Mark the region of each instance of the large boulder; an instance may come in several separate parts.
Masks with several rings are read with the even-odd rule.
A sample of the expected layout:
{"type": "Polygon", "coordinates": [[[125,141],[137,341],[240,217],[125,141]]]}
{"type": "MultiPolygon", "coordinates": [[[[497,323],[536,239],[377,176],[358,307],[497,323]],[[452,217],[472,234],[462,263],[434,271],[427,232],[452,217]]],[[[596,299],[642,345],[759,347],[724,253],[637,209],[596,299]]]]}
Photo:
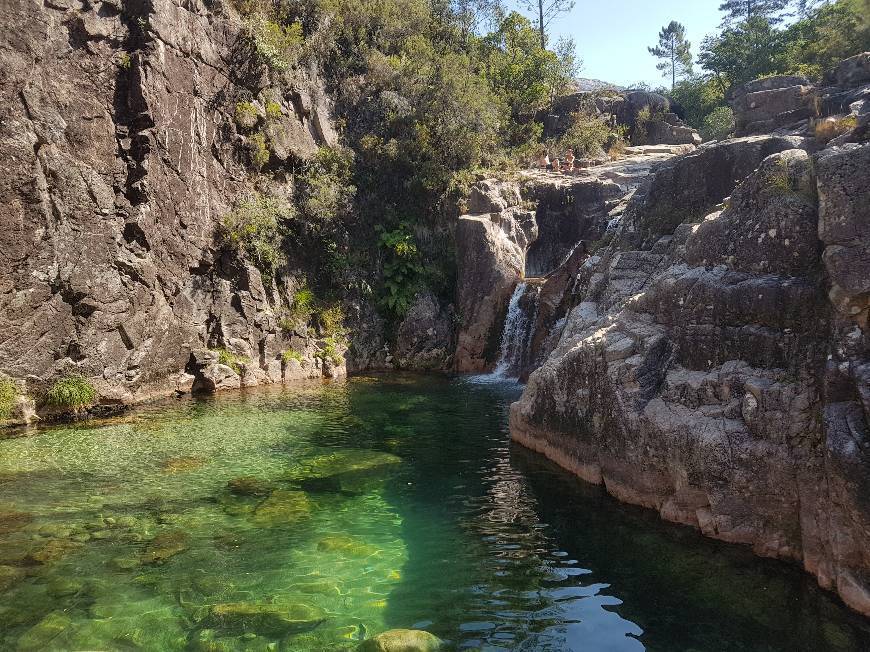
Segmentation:
{"type": "Polygon", "coordinates": [[[870,82],[870,52],[865,52],[847,59],[839,63],[835,69],[833,75],[836,82],[839,86],[847,88],[862,85],[870,82]]]}
{"type": "Polygon", "coordinates": [[[420,630],[396,629],[384,632],[363,642],[358,648],[359,652],[436,652],[442,649],[443,643],[439,638],[428,632],[420,630]]]}
{"type": "Polygon", "coordinates": [[[660,168],[637,192],[626,210],[624,219],[640,245],[649,247],[662,236],[670,236],[681,223],[700,220],[729,196],[739,182],[750,174],[766,157],[778,152],[802,147],[806,140],[791,136],[754,136],[730,139],[703,147],[693,152],[674,159],[660,168]]]}
{"type": "Polygon", "coordinates": [[[820,102],[817,90],[806,78],[795,76],[776,76],[750,82],[732,91],[728,99],[735,113],[737,136],[757,133],[769,133],[780,127],[789,126],[819,115],[820,102]]]}

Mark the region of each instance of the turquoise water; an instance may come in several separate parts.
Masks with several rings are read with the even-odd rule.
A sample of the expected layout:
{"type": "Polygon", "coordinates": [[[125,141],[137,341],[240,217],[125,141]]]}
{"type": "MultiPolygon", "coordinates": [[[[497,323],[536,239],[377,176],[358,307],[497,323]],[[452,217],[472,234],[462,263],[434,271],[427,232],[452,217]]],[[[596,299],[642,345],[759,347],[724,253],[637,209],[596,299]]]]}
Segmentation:
{"type": "Polygon", "coordinates": [[[516,385],[437,377],[391,376],[168,402],[112,420],[19,433],[0,442],[0,650],[354,650],[363,639],[393,628],[422,628],[446,640],[448,649],[588,651],[870,650],[870,626],[791,565],[756,558],[746,549],[706,540],[691,529],[665,524],[652,512],[615,503],[598,488],[582,484],[530,453],[508,444],[507,407],[520,393],[516,385]]]}

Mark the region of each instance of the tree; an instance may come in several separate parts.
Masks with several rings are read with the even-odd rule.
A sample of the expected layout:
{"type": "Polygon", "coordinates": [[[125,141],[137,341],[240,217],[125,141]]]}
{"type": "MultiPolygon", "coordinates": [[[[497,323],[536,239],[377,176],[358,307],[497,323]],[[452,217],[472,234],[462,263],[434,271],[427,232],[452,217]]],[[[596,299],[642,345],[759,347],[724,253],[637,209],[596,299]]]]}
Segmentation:
{"type": "Polygon", "coordinates": [[[718,36],[705,38],[702,44],[698,61],[704,69],[714,74],[723,89],[727,86],[741,84],[778,71],[778,59],[781,49],[781,34],[767,19],[756,17],[736,26],[727,28],[718,36]]]}
{"type": "Polygon", "coordinates": [[[672,80],[672,90],[676,84],[677,76],[681,77],[691,74],[692,70],[691,43],[686,39],[685,26],[675,21],[671,21],[667,26],[662,28],[659,34],[659,42],[657,46],[648,48],[649,53],[662,60],[656,65],[657,69],[663,71],[663,76],[670,76],[672,80]]]}
{"type": "Polygon", "coordinates": [[[750,20],[754,18],[763,18],[773,23],[780,22],[781,18],[778,14],[782,13],[789,4],[789,0],[725,0],[718,9],[726,14],[722,25],[730,25],[750,20]]]}
{"type": "Polygon", "coordinates": [[[546,31],[549,25],[559,14],[570,12],[575,6],[575,0],[521,0],[522,5],[529,11],[536,14],[536,26],[539,32],[540,38],[541,48],[545,50],[547,43],[546,31]]]}

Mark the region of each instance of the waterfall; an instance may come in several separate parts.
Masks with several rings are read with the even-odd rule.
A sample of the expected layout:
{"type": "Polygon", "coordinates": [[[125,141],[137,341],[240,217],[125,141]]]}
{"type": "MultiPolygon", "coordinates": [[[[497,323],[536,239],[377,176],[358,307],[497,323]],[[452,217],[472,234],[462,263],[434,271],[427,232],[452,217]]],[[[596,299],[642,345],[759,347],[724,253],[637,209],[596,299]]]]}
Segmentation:
{"type": "Polygon", "coordinates": [[[500,377],[518,377],[527,361],[529,349],[534,332],[534,326],[537,314],[538,298],[540,291],[540,285],[521,282],[517,286],[511,298],[509,305],[501,340],[500,357],[493,375],[500,377]]]}

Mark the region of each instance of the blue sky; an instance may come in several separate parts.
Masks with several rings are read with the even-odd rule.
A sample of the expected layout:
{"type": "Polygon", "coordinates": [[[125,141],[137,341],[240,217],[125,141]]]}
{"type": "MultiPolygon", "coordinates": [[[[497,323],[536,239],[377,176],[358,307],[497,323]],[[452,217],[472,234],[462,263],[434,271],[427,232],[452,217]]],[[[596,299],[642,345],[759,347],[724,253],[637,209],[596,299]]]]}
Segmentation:
{"type": "Polygon", "coordinates": [[[580,76],[600,79],[613,83],[627,86],[640,81],[645,81],[655,87],[665,83],[662,73],[655,69],[656,59],[649,54],[646,48],[656,44],[659,30],[674,19],[686,26],[688,40],[692,42],[692,54],[696,59],[703,36],[717,31],[721,18],[718,8],[722,0],[576,0],[576,6],[570,14],[559,16],[551,26],[551,43],[561,35],[573,36],[577,44],[577,50],[584,63],[580,76]]]}

